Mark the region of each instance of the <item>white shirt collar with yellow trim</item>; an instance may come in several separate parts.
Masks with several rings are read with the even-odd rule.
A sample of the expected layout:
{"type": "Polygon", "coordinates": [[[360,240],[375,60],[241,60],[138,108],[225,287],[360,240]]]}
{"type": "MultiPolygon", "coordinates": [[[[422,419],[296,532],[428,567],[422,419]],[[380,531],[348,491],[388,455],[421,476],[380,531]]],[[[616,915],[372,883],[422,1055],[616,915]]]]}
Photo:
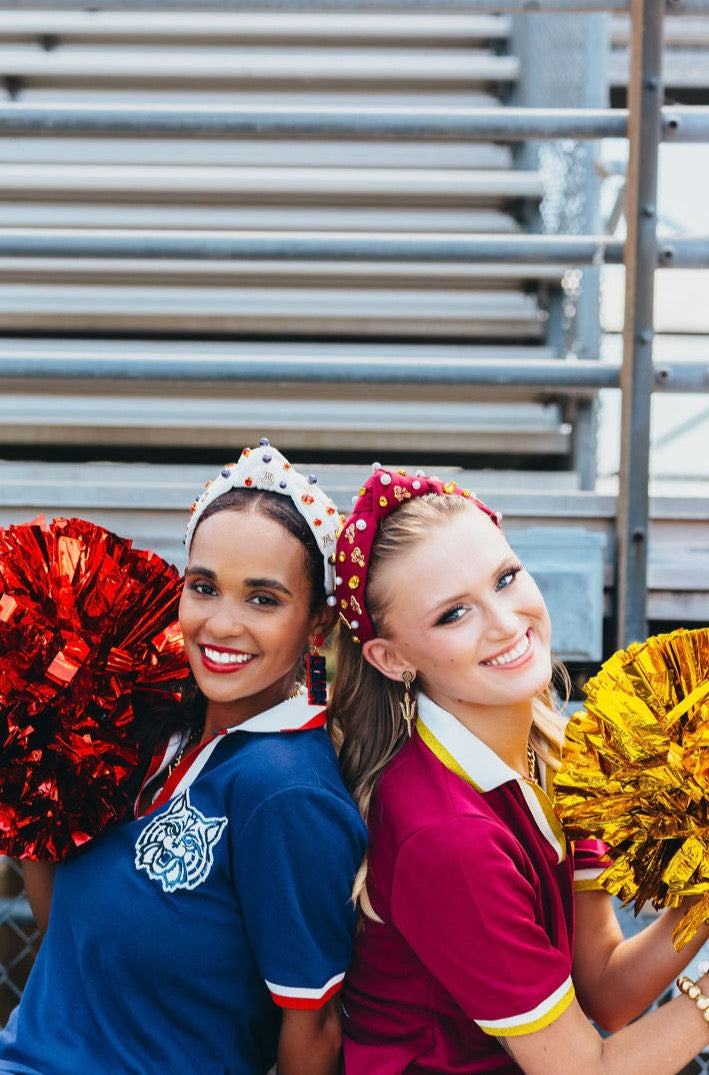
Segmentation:
{"type": "Polygon", "coordinates": [[[553,811],[552,804],[542,788],[536,782],[528,780],[507,764],[489,747],[465,727],[457,718],[434,702],[423,693],[419,693],[417,701],[420,720],[475,786],[482,792],[491,791],[510,781],[517,782],[537,827],[556,853],[558,862],[562,862],[566,855],[566,843],[562,828],[553,811]]]}
{"type": "Polygon", "coordinates": [[[461,723],[457,718],[422,693],[418,694],[418,710],[423,723],[466,773],[477,787],[486,792],[492,790],[509,781],[521,779],[520,774],[508,765],[489,747],[461,723]]]}

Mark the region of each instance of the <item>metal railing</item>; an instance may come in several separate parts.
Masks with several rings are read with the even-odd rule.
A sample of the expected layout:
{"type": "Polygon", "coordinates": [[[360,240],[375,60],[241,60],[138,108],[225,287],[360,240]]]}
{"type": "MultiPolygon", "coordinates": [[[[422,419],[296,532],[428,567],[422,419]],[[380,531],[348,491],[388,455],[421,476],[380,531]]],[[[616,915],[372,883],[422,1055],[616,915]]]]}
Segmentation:
{"type": "MultiPolygon", "coordinates": [[[[355,111],[344,107],[300,106],[266,108],[250,105],[199,106],[111,105],[37,105],[1,103],[0,108],[0,134],[117,135],[214,137],[275,138],[355,138],[488,141],[493,140],[515,141],[552,138],[593,139],[628,136],[629,110],[615,109],[467,108],[444,109],[400,107],[392,108],[365,106],[355,111]]],[[[661,109],[661,139],[668,142],[701,142],[709,140],[709,107],[666,106],[661,109]]]]}
{"type": "MultiPolygon", "coordinates": [[[[466,13],[535,13],[543,11],[559,13],[568,12],[627,12],[631,6],[630,0],[357,0],[357,8],[362,11],[391,12],[402,11],[466,13]]],[[[150,9],[161,11],[244,11],[253,10],[253,0],[150,0],[150,9]]],[[[146,9],[143,0],[93,0],[90,7],[94,11],[133,11],[146,9]]],[[[673,14],[707,13],[707,0],[666,0],[666,11],[673,14]]],[[[258,8],[262,11],[285,11],[303,9],[302,0],[259,0],[258,8]]],[[[0,9],[47,9],[46,0],[6,0],[0,4],[0,9]]],[[[318,0],[312,7],[322,12],[352,10],[352,0],[318,0]]],[[[78,10],[86,6],[78,0],[53,0],[53,10],[78,10]]]]}
{"type": "MultiPolygon", "coordinates": [[[[88,234],[83,229],[17,229],[0,229],[0,257],[97,258],[167,260],[237,260],[326,261],[431,262],[472,265],[486,263],[595,266],[626,263],[627,243],[604,236],[496,235],[457,236],[339,233],[330,234],[310,233],[235,232],[223,235],[190,233],[131,232],[97,229],[88,234]]],[[[678,268],[709,267],[709,235],[656,243],[654,235],[643,250],[644,263],[650,267],[678,268]]]]}
{"type": "MultiPolygon", "coordinates": [[[[584,388],[618,377],[622,398],[620,489],[618,503],[617,635],[620,646],[646,635],[646,599],[650,398],[655,390],[708,390],[706,371],[672,365],[657,369],[652,360],[654,270],[659,267],[709,267],[709,237],[658,242],[656,224],[657,159],[660,141],[701,141],[709,136],[709,108],[662,108],[663,21],[665,14],[709,13],[709,0],[494,0],[372,0],[358,5],[364,10],[462,12],[630,12],[631,64],[627,110],[456,109],[444,110],[370,109],[360,115],[343,109],[200,109],[0,106],[0,132],[224,135],[309,137],[346,136],[491,139],[628,136],[630,154],[626,191],[627,238],[624,243],[598,236],[388,236],[236,233],[221,235],[54,231],[50,234],[26,229],[0,232],[0,255],[7,257],[68,257],[326,260],[429,261],[482,264],[492,262],[595,266],[622,262],[627,270],[623,361],[619,371],[600,366],[592,375],[588,364],[570,363],[554,375],[545,363],[530,367],[435,363],[425,375],[431,382],[522,384],[584,388]]],[[[360,366],[356,372],[344,362],[300,359],[281,367],[284,376],[310,381],[327,376],[374,380],[421,378],[423,369],[414,365],[360,366]]],[[[255,361],[200,364],[200,376],[258,379],[273,377],[273,362],[267,372],[255,361]]],[[[152,9],[242,10],[251,6],[243,0],[152,0],[152,9]]],[[[160,365],[103,366],[103,376],[160,376],[160,365]]],[[[52,376],[82,377],[82,359],[51,360],[52,376]]],[[[31,363],[9,357],[0,364],[1,376],[28,376],[31,363]]],[[[92,6],[101,10],[140,10],[138,0],[103,0],[92,6]]],[[[264,0],[262,10],[288,10],[299,6],[295,0],[264,0]]],[[[319,0],[322,12],[347,9],[348,0],[319,0]]],[[[12,9],[42,7],[41,1],[13,0],[12,9]]],[[[73,0],[57,0],[56,9],[79,8],[73,0]]]]}
{"type": "MultiPolygon", "coordinates": [[[[256,355],[214,358],[207,355],[191,356],[172,353],[168,359],[102,355],[98,364],[95,352],[84,355],[12,355],[11,345],[0,354],[0,378],[41,381],[48,379],[98,381],[164,381],[289,383],[310,384],[324,383],[399,385],[410,383],[441,385],[531,388],[543,393],[576,394],[621,387],[621,364],[591,360],[562,362],[557,359],[536,360],[500,358],[490,362],[482,359],[412,358],[393,359],[369,356],[345,357],[256,355]]],[[[694,363],[665,362],[653,365],[653,392],[679,394],[709,391],[709,368],[694,363]]]]}

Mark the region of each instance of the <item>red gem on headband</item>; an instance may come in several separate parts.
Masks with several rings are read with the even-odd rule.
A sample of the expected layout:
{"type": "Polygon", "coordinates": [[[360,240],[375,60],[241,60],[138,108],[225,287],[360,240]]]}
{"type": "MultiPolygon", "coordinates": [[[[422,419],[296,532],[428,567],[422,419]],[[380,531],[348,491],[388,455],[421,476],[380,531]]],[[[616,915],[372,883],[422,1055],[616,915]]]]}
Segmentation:
{"type": "Polygon", "coordinates": [[[419,473],[412,475],[403,470],[389,470],[376,465],[374,471],[361,488],[352,512],[345,522],[337,541],[335,570],[337,605],[341,618],[352,632],[353,642],[364,642],[376,636],[365,607],[364,596],[371,553],[381,520],[408,500],[428,494],[461,496],[469,500],[482,511],[499,527],[501,516],[455,482],[445,481],[419,473]]]}

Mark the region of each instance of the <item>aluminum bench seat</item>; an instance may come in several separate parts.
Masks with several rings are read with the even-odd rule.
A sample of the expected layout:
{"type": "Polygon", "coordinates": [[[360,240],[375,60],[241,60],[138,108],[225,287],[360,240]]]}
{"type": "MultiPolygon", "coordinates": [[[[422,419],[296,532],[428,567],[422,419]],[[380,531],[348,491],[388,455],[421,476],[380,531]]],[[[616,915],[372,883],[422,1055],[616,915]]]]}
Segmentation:
{"type": "Polygon", "coordinates": [[[303,42],[326,42],[344,40],[350,43],[375,42],[432,42],[458,45],[507,40],[511,29],[511,20],[504,16],[481,14],[367,11],[333,12],[243,11],[171,11],[168,19],[162,12],[139,11],[20,10],[4,12],[0,36],[4,40],[36,43],[52,38],[52,46],[69,41],[153,41],[170,44],[186,40],[191,44],[256,41],[303,42]]]}
{"type": "Polygon", "coordinates": [[[454,292],[383,288],[375,290],[252,287],[174,286],[141,287],[92,284],[47,284],[0,285],[0,329],[4,331],[57,332],[132,332],[159,331],[166,334],[317,335],[366,338],[387,337],[471,338],[542,339],[546,319],[534,295],[479,290],[454,292]]]}

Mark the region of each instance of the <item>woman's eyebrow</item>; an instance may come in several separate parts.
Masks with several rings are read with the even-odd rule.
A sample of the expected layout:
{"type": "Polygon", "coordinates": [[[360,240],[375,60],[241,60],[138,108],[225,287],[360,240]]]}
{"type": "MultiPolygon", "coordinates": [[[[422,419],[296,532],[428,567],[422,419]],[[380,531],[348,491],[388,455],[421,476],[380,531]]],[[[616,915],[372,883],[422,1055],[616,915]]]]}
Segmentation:
{"type": "Polygon", "coordinates": [[[276,579],[270,578],[245,578],[244,585],[249,588],[265,588],[277,590],[289,596],[292,596],[291,592],[283,583],[276,579]]]}
{"type": "MultiPolygon", "coordinates": [[[[278,579],[266,577],[259,577],[257,578],[245,578],[243,581],[245,587],[250,589],[267,588],[276,590],[292,597],[291,591],[278,579]]],[[[216,572],[206,567],[196,564],[191,564],[185,570],[185,577],[196,575],[215,581],[217,577],[216,572]]]]}
{"type": "Polygon", "coordinates": [[[454,604],[458,603],[463,600],[465,593],[454,594],[439,601],[428,609],[429,614],[434,615],[454,604]]]}
{"type": "Polygon", "coordinates": [[[198,564],[190,564],[185,569],[184,573],[185,577],[192,575],[200,575],[208,578],[212,580],[216,579],[216,573],[210,569],[209,569],[198,564]]]}

